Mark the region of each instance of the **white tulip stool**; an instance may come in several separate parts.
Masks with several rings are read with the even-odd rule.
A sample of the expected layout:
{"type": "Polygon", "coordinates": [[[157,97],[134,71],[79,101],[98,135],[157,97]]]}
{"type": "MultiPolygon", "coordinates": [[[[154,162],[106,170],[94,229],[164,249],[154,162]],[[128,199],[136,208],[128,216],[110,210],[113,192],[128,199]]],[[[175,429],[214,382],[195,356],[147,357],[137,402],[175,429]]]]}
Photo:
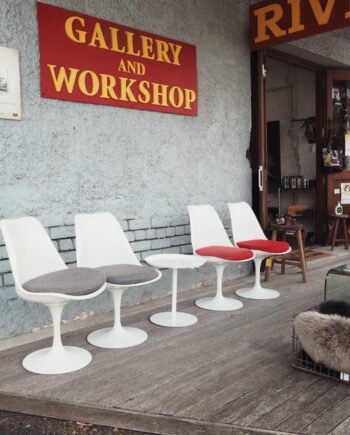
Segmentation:
{"type": "Polygon", "coordinates": [[[145,257],[145,261],[150,265],[157,268],[165,268],[172,269],[173,273],[172,286],[172,309],[168,312],[163,312],[155,314],[150,317],[151,322],[157,325],[169,327],[184,327],[197,323],[197,317],[191,314],[177,311],[177,275],[178,269],[192,269],[201,267],[206,261],[205,259],[194,255],[172,254],[162,254],[145,257]]]}

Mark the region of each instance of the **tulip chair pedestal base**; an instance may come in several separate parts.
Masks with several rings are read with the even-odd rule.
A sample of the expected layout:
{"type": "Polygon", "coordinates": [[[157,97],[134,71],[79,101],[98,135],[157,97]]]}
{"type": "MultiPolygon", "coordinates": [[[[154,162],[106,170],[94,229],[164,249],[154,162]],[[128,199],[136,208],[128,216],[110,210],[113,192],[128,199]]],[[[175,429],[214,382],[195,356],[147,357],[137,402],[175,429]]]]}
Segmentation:
{"type": "Polygon", "coordinates": [[[76,347],[66,346],[61,346],[56,348],[54,347],[41,349],[32,353],[25,357],[22,363],[24,368],[29,371],[38,374],[62,374],[72,372],[80,369],[86,366],[91,362],[92,356],[87,350],[76,347]]]}
{"type": "Polygon", "coordinates": [[[223,273],[226,266],[225,264],[214,264],[217,274],[217,291],[215,297],[209,297],[201,298],[195,301],[195,304],[200,308],[208,310],[219,311],[230,311],[237,310],[243,307],[243,303],[240,301],[233,298],[228,298],[223,296],[222,287],[223,273]]]}
{"type": "Polygon", "coordinates": [[[160,326],[171,327],[184,327],[189,326],[194,324],[199,320],[193,315],[188,313],[178,312],[174,313],[170,312],[163,312],[152,315],[150,319],[152,323],[160,326]]]}
{"type": "Polygon", "coordinates": [[[88,342],[97,347],[114,349],[131,347],[143,343],[148,337],[147,333],[141,329],[122,326],[120,314],[121,306],[121,299],[123,294],[127,287],[110,286],[109,290],[112,296],[114,308],[114,323],[113,327],[105,328],[97,330],[89,334],[87,338],[88,342]]]}
{"type": "Polygon", "coordinates": [[[281,294],[277,291],[272,289],[264,288],[261,286],[260,277],[261,262],[267,257],[261,256],[256,256],[254,260],[255,266],[255,280],[253,288],[245,288],[237,290],[235,293],[239,296],[243,298],[258,300],[266,300],[278,298],[281,294]]]}
{"type": "Polygon", "coordinates": [[[243,298],[259,300],[265,300],[278,298],[281,295],[278,291],[271,289],[264,288],[260,286],[256,286],[258,287],[240,289],[235,292],[237,295],[243,298]]]}
{"type": "Polygon", "coordinates": [[[232,298],[220,297],[205,297],[207,298],[202,298],[195,301],[195,304],[199,307],[203,309],[217,311],[230,311],[237,310],[243,307],[243,303],[238,300],[232,298]]]}
{"type": "Polygon", "coordinates": [[[88,342],[97,347],[106,348],[125,348],[135,346],[142,343],[147,340],[148,336],[146,332],[142,330],[137,328],[127,327],[122,326],[117,328],[106,328],[95,331],[88,335],[87,340],[88,342]]]}

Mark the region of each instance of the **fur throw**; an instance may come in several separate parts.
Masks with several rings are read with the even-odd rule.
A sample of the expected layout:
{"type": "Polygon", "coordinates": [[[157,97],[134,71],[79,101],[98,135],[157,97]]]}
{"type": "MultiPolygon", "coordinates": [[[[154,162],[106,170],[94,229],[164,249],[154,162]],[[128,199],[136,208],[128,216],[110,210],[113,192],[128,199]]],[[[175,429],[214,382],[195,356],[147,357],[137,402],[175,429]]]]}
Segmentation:
{"type": "Polygon", "coordinates": [[[326,315],[311,311],[301,313],[296,317],[294,322],[295,332],[300,341],[305,352],[317,363],[321,363],[327,367],[341,372],[350,373],[350,319],[336,315],[326,315]]]}
{"type": "Polygon", "coordinates": [[[350,304],[344,301],[331,300],[327,300],[327,301],[322,302],[319,307],[319,312],[323,314],[337,314],[341,316],[348,317],[350,317],[350,304]]]}

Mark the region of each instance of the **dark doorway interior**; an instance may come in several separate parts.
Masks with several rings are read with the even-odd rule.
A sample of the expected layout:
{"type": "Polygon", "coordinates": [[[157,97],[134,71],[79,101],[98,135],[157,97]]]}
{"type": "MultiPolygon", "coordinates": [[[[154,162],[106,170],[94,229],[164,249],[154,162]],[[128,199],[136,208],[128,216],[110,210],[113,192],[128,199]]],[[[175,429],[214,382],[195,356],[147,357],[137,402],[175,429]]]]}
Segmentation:
{"type": "Polygon", "coordinates": [[[267,123],[267,149],[268,163],[267,161],[268,169],[268,192],[277,193],[280,186],[281,178],[281,172],[280,149],[280,121],[271,121],[267,123]]]}

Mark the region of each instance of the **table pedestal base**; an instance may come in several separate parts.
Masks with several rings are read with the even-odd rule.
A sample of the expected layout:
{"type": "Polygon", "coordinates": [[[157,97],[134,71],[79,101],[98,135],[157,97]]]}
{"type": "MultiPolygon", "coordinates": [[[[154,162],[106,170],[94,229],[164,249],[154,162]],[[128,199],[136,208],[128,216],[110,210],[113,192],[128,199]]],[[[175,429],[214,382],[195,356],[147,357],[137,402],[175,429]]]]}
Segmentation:
{"type": "Polygon", "coordinates": [[[197,306],[203,309],[217,311],[231,311],[239,309],[243,307],[243,303],[240,301],[232,298],[222,297],[224,296],[219,297],[207,297],[196,300],[195,303],[197,306]]]}
{"type": "Polygon", "coordinates": [[[258,300],[266,300],[278,298],[281,295],[278,291],[261,287],[257,286],[259,287],[247,288],[243,288],[238,290],[237,289],[235,293],[239,296],[243,298],[258,300]]]}
{"type": "Polygon", "coordinates": [[[175,316],[173,316],[172,312],[162,312],[152,315],[150,318],[151,322],[155,324],[160,326],[171,327],[182,327],[189,326],[194,324],[199,320],[193,315],[188,313],[178,312],[175,313],[175,316]]]}

